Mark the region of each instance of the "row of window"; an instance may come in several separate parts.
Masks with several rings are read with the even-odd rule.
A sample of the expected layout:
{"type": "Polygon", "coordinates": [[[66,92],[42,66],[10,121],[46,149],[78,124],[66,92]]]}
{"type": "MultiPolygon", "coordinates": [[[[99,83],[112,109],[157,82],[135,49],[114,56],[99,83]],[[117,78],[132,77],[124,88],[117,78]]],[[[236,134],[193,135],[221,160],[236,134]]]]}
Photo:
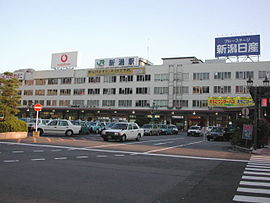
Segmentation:
{"type": "MultiPolygon", "coordinates": [[[[32,85],[45,85],[72,84],[72,77],[68,77],[64,78],[53,78],[45,79],[25,80],[23,84],[29,86],[32,85]]],[[[119,77],[119,82],[131,82],[135,81],[135,76],[137,81],[151,81],[151,75],[124,75],[119,77]]],[[[232,79],[232,72],[216,72],[212,75],[214,80],[225,80],[232,79]]],[[[243,79],[254,78],[254,71],[236,71],[235,74],[235,79],[243,79]]],[[[210,80],[210,72],[200,72],[198,73],[193,73],[193,80],[210,80]]],[[[189,73],[178,73],[173,76],[175,81],[181,80],[179,81],[185,81],[189,80],[189,73]]],[[[154,81],[169,81],[169,73],[164,74],[154,74],[154,81]]],[[[110,76],[103,76],[103,83],[117,83],[117,76],[108,75],[110,76]]],[[[97,76],[95,77],[88,77],[88,83],[101,83],[101,76],[97,76]]],[[[74,84],[86,84],[86,77],[79,77],[74,79],[74,84]]],[[[270,75],[270,71],[259,71],[258,78],[262,79],[270,75]]]]}
{"type": "MultiPolygon", "coordinates": [[[[85,107],[83,106],[91,107],[115,107],[117,102],[116,100],[87,100],[85,106],[85,101],[83,100],[59,100],[59,104],[56,100],[35,100],[35,103],[39,103],[45,106],[72,106],[85,107]],[[101,102],[101,106],[100,105],[101,102]]],[[[192,100],[192,107],[197,107],[201,108],[208,107],[208,103],[207,100],[192,100]]],[[[173,106],[177,108],[188,107],[188,100],[173,100],[173,106]]],[[[150,104],[150,100],[136,100],[135,103],[135,107],[151,107],[150,104]]],[[[132,107],[134,101],[130,100],[118,100],[118,107],[132,107]]],[[[168,107],[168,100],[154,100],[155,105],[159,107],[168,107]]],[[[23,100],[22,106],[31,106],[33,101],[31,100],[23,100]]]]}
{"type": "MultiPolygon", "coordinates": [[[[48,89],[46,95],[46,90],[42,89],[43,90],[24,90],[22,95],[29,96],[35,95],[40,96],[53,96],[58,95],[58,91],[60,95],[70,95],[72,94],[72,90],[70,89],[48,89]]],[[[87,94],[90,95],[100,95],[101,93],[104,95],[116,95],[117,93],[116,88],[104,88],[103,87],[102,92],[100,88],[92,88],[87,90],[87,94]]],[[[228,94],[232,93],[232,90],[231,86],[214,86],[213,89],[213,93],[216,94],[228,94]]],[[[192,93],[195,94],[209,94],[210,92],[210,87],[208,86],[193,86],[192,89],[192,93]]],[[[181,86],[179,87],[174,87],[173,92],[173,94],[179,95],[184,94],[189,94],[189,87],[187,86],[181,86]]],[[[169,92],[169,88],[167,87],[154,87],[154,94],[168,94],[169,92]]],[[[150,88],[148,87],[138,87],[134,93],[135,94],[150,94],[150,88]]],[[[235,93],[240,94],[247,94],[248,92],[247,86],[235,86],[235,93]]],[[[127,88],[118,88],[118,94],[133,94],[133,88],[127,88]]],[[[73,94],[74,95],[86,95],[86,89],[73,89],[73,94]]],[[[19,91],[19,95],[21,95],[23,91],[19,91]]]]}

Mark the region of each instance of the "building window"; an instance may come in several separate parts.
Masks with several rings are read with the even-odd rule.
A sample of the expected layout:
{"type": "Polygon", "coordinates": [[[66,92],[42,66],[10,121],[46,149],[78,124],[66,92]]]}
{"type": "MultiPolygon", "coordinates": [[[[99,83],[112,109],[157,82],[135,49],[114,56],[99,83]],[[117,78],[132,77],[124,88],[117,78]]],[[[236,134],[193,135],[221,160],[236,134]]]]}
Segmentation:
{"type": "Polygon", "coordinates": [[[250,78],[253,79],[254,75],[253,71],[244,71],[240,72],[236,72],[236,79],[246,79],[250,78]]]}
{"type": "Polygon", "coordinates": [[[74,84],[85,84],[86,80],[86,78],[85,77],[81,77],[79,78],[74,78],[74,84]]]}
{"type": "Polygon", "coordinates": [[[154,94],[168,94],[168,92],[169,88],[167,87],[154,87],[154,94]]]}
{"type": "Polygon", "coordinates": [[[35,100],[35,102],[34,100],[35,104],[39,104],[44,105],[45,101],[44,103],[44,100],[35,100]]]}
{"type": "Polygon", "coordinates": [[[156,104],[156,106],[161,107],[168,107],[168,100],[155,100],[152,102],[156,104]]]}
{"type": "Polygon", "coordinates": [[[99,100],[87,100],[87,106],[89,107],[93,107],[96,108],[94,107],[99,107],[99,100]]]}
{"type": "Polygon", "coordinates": [[[137,75],[137,81],[151,81],[151,75],[137,75]]]}
{"type": "Polygon", "coordinates": [[[132,88],[119,88],[119,94],[132,94],[132,88]]]}
{"type": "Polygon", "coordinates": [[[189,94],[189,87],[187,86],[176,86],[178,87],[174,87],[173,92],[174,94],[179,95],[185,94],[189,94]]]}
{"type": "Polygon", "coordinates": [[[270,75],[270,71],[259,71],[258,76],[259,79],[264,79],[266,76],[269,80],[270,75]]]}
{"type": "Polygon", "coordinates": [[[135,102],[135,106],[138,107],[150,107],[150,101],[148,100],[136,100],[135,102]]]}
{"type": "Polygon", "coordinates": [[[57,100],[47,100],[46,102],[47,106],[57,106],[57,100]]]}
{"type": "Polygon", "coordinates": [[[115,95],[116,93],[116,88],[103,88],[103,94],[106,95],[115,95]]]}
{"type": "Polygon", "coordinates": [[[119,100],[118,102],[118,106],[121,107],[132,107],[132,100],[119,100]]]}
{"type": "Polygon", "coordinates": [[[36,85],[46,85],[46,80],[44,79],[36,79],[35,82],[36,85]]]}
{"type": "Polygon", "coordinates": [[[25,85],[30,86],[34,85],[34,80],[25,80],[25,85]]]}
{"type": "Polygon", "coordinates": [[[85,89],[74,89],[73,94],[76,95],[85,95],[85,89]]]}
{"type": "Polygon", "coordinates": [[[58,91],[57,89],[48,89],[47,92],[48,97],[49,96],[53,95],[57,95],[58,91]]]}
{"type": "Polygon", "coordinates": [[[178,74],[174,74],[174,80],[177,81],[188,81],[189,79],[189,73],[176,73],[178,74]]]}
{"type": "Polygon", "coordinates": [[[188,100],[173,100],[173,106],[177,108],[178,107],[179,108],[184,107],[188,107],[188,100]]]}
{"type": "Polygon", "coordinates": [[[100,76],[96,76],[98,77],[89,77],[88,80],[89,83],[100,83],[100,76]]]}
{"type": "Polygon", "coordinates": [[[70,78],[61,78],[60,80],[62,85],[63,84],[71,84],[72,78],[68,77],[70,78]]]}
{"type": "Polygon", "coordinates": [[[231,72],[215,72],[214,75],[214,79],[217,80],[222,80],[231,79],[231,72]]]}
{"type": "Polygon", "coordinates": [[[249,92],[247,86],[236,86],[235,89],[235,93],[238,94],[248,94],[249,92]]]}
{"type": "Polygon", "coordinates": [[[24,90],[24,95],[27,96],[32,96],[33,94],[33,90],[24,90]]]}
{"type": "Polygon", "coordinates": [[[196,107],[203,108],[208,107],[208,101],[206,100],[192,100],[192,107],[196,107]]]}
{"type": "Polygon", "coordinates": [[[226,94],[231,93],[231,86],[214,86],[214,93],[217,94],[226,94]]]}
{"type": "Polygon", "coordinates": [[[54,85],[58,84],[58,78],[52,78],[48,79],[48,85],[54,85]]]}
{"type": "Polygon", "coordinates": [[[98,88],[91,88],[93,89],[88,89],[88,95],[99,95],[100,93],[100,89],[98,88]]]}
{"type": "Polygon", "coordinates": [[[40,96],[45,96],[45,90],[35,90],[35,95],[40,96]]]}
{"type": "Polygon", "coordinates": [[[22,90],[18,90],[18,95],[22,95],[22,90]]]}
{"type": "Polygon", "coordinates": [[[209,93],[209,86],[201,86],[203,87],[199,86],[193,86],[193,94],[202,94],[209,93]]]}
{"type": "Polygon", "coordinates": [[[203,72],[199,73],[193,73],[193,80],[209,80],[209,73],[207,72],[203,72]]]}
{"type": "Polygon", "coordinates": [[[150,88],[146,87],[138,87],[140,88],[136,88],[136,94],[150,94],[150,88]]]}
{"type": "Polygon", "coordinates": [[[70,100],[59,100],[59,106],[70,106],[70,100]]]}
{"type": "Polygon", "coordinates": [[[169,79],[169,74],[155,74],[154,77],[154,81],[168,81],[169,79]]]}
{"type": "Polygon", "coordinates": [[[115,105],[115,100],[102,100],[102,106],[105,107],[114,107],[115,105]]]}
{"type": "Polygon", "coordinates": [[[71,89],[60,89],[60,95],[71,95],[71,89]]]}
{"type": "Polygon", "coordinates": [[[116,76],[112,76],[111,75],[107,76],[104,76],[104,83],[116,83],[116,76]]]}
{"type": "Polygon", "coordinates": [[[124,76],[120,76],[120,82],[132,82],[133,80],[133,75],[122,75],[124,76]]]}
{"type": "Polygon", "coordinates": [[[73,100],[73,104],[74,106],[83,107],[84,105],[84,100],[73,100]]]}

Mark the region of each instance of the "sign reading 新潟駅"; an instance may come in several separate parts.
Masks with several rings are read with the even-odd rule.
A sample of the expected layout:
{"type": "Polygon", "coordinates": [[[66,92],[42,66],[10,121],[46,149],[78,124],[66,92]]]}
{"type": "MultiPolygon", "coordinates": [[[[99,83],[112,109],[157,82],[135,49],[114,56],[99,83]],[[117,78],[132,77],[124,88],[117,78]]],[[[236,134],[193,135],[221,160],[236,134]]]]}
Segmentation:
{"type": "Polygon", "coordinates": [[[145,69],[144,67],[140,68],[139,67],[137,68],[115,68],[107,69],[109,68],[99,69],[101,68],[97,69],[89,70],[88,73],[88,77],[98,76],[107,75],[130,75],[145,74],[145,69]]]}
{"type": "Polygon", "coordinates": [[[260,35],[251,35],[247,36],[239,36],[227,37],[215,38],[215,57],[219,57],[240,56],[245,56],[260,55],[260,35]]]}
{"type": "Polygon", "coordinates": [[[255,105],[252,98],[250,97],[208,97],[208,106],[211,107],[238,107],[253,106],[255,105]]]}
{"type": "Polygon", "coordinates": [[[139,57],[135,56],[136,57],[126,57],[112,58],[96,59],[95,62],[95,68],[110,68],[127,67],[138,67],[139,65],[139,57]]]}
{"type": "Polygon", "coordinates": [[[74,51],[76,52],[70,52],[58,53],[52,54],[51,67],[51,68],[56,69],[58,69],[72,67],[72,68],[77,67],[77,58],[78,52],[74,51]]]}

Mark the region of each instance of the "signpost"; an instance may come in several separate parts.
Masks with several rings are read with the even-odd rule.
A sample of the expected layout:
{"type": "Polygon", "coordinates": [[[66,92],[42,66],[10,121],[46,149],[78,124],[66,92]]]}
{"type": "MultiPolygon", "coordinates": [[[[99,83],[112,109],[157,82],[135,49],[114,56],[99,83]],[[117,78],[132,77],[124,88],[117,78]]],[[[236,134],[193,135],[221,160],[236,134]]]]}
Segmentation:
{"type": "Polygon", "coordinates": [[[36,132],[35,135],[37,135],[37,131],[38,119],[39,111],[43,110],[42,109],[42,105],[40,104],[35,104],[34,106],[34,110],[37,112],[36,115],[35,131],[36,132]]]}

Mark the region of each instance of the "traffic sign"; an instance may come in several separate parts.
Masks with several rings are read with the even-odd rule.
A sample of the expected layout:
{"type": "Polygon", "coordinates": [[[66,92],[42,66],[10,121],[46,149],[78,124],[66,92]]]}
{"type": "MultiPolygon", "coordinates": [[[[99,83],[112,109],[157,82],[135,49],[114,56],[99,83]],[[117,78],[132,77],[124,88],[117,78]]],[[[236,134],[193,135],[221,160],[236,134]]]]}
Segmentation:
{"type": "Polygon", "coordinates": [[[41,111],[42,109],[42,105],[40,104],[35,104],[34,106],[34,110],[37,111],[41,111]]]}

